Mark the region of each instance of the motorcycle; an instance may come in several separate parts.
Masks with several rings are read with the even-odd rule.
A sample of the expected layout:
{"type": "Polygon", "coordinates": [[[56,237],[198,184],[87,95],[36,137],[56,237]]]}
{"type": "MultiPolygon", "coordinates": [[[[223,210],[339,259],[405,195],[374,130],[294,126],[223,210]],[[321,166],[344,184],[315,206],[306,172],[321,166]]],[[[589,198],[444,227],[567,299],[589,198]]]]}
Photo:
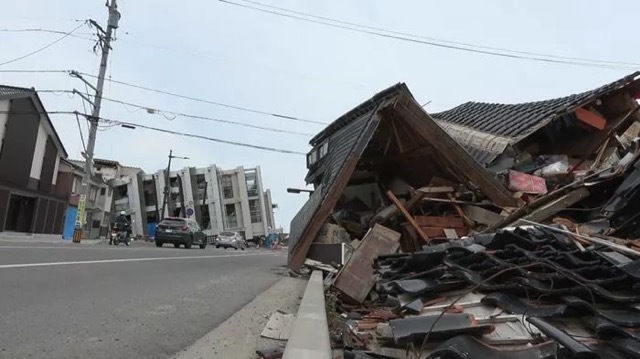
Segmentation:
{"type": "Polygon", "coordinates": [[[111,235],[113,245],[120,245],[118,244],[123,243],[127,246],[129,246],[130,242],[130,237],[129,239],[128,231],[124,230],[124,231],[120,230],[120,232],[115,226],[112,230],[111,235]]]}

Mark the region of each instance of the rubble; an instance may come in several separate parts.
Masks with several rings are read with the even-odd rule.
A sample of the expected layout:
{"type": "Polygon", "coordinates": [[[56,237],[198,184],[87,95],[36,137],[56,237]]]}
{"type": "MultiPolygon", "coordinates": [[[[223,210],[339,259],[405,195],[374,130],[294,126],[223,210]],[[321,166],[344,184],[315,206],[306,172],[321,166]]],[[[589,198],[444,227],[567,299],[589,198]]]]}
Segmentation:
{"type": "Polygon", "coordinates": [[[342,263],[324,261],[327,292],[335,301],[329,322],[342,323],[332,326],[334,348],[344,348],[344,358],[623,358],[640,356],[640,263],[640,142],[639,132],[640,72],[596,89],[558,99],[513,105],[467,103],[445,112],[429,115],[419,106],[403,83],[385,90],[335,121],[310,141],[314,149],[309,159],[307,181],[316,185],[314,193],[292,222],[289,267],[295,269],[303,265],[311,247],[326,239],[327,228],[343,234],[340,243],[350,249],[342,263]]]}

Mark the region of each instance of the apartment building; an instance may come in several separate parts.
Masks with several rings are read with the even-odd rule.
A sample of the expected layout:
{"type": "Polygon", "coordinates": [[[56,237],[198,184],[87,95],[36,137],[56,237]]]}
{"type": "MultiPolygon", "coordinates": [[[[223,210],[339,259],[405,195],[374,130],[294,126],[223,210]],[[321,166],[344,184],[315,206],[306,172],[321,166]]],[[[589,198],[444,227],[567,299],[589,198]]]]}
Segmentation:
{"type": "Polygon", "coordinates": [[[187,217],[196,219],[208,235],[215,235],[225,230],[241,232],[248,239],[267,235],[275,223],[271,196],[271,192],[263,188],[260,167],[246,169],[241,167],[229,170],[224,170],[214,165],[200,168],[189,167],[169,172],[169,185],[170,201],[164,201],[166,171],[160,170],[153,174],[147,174],[142,177],[143,195],[145,202],[146,218],[149,234],[152,235],[154,224],[163,216],[187,217]]]}

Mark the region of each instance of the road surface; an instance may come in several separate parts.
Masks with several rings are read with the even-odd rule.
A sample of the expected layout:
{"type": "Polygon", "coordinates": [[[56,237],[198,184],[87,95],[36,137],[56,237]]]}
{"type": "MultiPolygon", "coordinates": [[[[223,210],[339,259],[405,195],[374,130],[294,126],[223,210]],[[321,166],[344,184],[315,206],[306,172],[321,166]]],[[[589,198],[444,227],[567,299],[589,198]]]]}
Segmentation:
{"type": "Polygon", "coordinates": [[[211,247],[204,249],[176,249],[172,247],[110,247],[103,245],[0,243],[0,358],[169,358],[212,330],[280,278],[274,271],[286,263],[286,258],[282,252],[252,250],[240,251],[216,249],[211,247]]]}

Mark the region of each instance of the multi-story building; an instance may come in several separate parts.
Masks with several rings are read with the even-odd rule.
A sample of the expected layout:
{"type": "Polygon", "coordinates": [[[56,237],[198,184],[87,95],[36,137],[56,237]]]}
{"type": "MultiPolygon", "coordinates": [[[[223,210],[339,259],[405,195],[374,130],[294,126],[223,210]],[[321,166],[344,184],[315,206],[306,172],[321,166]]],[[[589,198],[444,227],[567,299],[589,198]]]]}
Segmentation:
{"type": "Polygon", "coordinates": [[[164,202],[166,171],[161,170],[153,174],[143,175],[143,190],[146,206],[146,220],[151,231],[154,223],[163,216],[187,217],[196,219],[208,235],[215,235],[225,230],[241,232],[248,239],[267,235],[270,228],[274,228],[274,217],[270,190],[264,190],[259,167],[248,169],[240,167],[230,170],[223,170],[214,165],[201,168],[188,167],[170,172],[169,179],[170,201],[164,202]]]}
{"type": "MultiPolygon", "coordinates": [[[[113,190],[100,174],[96,174],[91,177],[89,195],[85,203],[86,216],[84,225],[84,237],[89,239],[104,238],[107,236],[110,221],[113,195],[113,190]]],[[[73,161],[63,160],[60,161],[56,193],[69,199],[69,203],[66,212],[62,235],[63,239],[72,239],[75,227],[76,229],[77,209],[80,195],[82,191],[82,184],[84,168],[73,161]]]]}
{"type": "Polygon", "coordinates": [[[56,193],[58,170],[61,159],[66,158],[67,154],[36,91],[32,89],[6,86],[0,86],[0,232],[19,232],[60,235],[68,200],[69,199],[56,193]]]}
{"type": "MultiPolygon", "coordinates": [[[[124,211],[132,226],[132,234],[135,236],[143,236],[148,234],[146,217],[144,213],[145,206],[142,183],[143,183],[144,172],[141,168],[126,166],[122,165],[116,161],[101,159],[94,159],[94,174],[102,178],[113,191],[112,200],[108,217],[103,220],[104,226],[109,226],[120,212],[124,211]]],[[[84,166],[84,161],[71,161],[78,166],[84,166]]]]}

